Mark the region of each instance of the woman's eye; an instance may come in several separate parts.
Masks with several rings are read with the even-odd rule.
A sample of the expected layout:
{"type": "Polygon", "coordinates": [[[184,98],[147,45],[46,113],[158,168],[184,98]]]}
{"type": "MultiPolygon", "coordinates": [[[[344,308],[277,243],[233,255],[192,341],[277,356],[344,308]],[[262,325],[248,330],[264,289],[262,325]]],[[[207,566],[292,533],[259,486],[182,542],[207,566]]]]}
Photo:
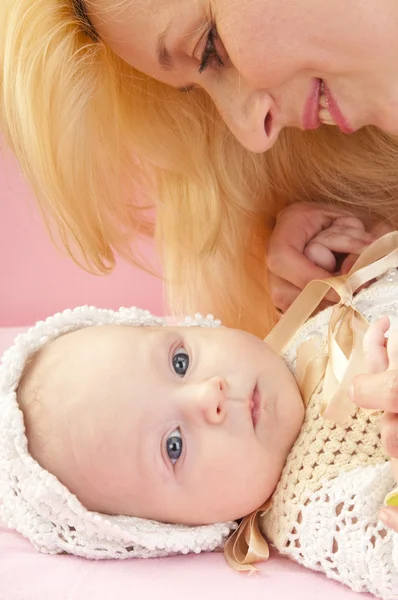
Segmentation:
{"type": "Polygon", "coordinates": [[[180,377],[184,377],[188,370],[190,362],[189,356],[184,349],[178,349],[174,354],[172,359],[172,363],[175,373],[180,377]]]}
{"type": "Polygon", "coordinates": [[[202,54],[199,69],[200,74],[204,72],[207,69],[212,66],[221,67],[225,67],[225,62],[223,57],[221,57],[219,49],[217,48],[217,44],[222,47],[224,53],[225,53],[225,49],[221,41],[215,24],[213,23],[209,32],[208,33],[204,50],[202,54]]]}
{"type": "Polygon", "coordinates": [[[182,453],[183,446],[183,442],[180,431],[178,428],[171,433],[167,439],[166,444],[166,448],[167,454],[171,461],[173,465],[175,464],[180,457],[182,453]]]}

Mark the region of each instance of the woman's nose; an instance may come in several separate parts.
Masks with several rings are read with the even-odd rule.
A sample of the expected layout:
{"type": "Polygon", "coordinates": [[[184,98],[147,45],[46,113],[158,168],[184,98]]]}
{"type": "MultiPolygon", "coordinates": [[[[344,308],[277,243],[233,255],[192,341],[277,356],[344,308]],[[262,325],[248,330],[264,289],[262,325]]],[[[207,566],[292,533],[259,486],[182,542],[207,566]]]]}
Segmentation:
{"type": "Polygon", "coordinates": [[[192,417],[204,419],[210,424],[220,424],[224,421],[226,414],[226,381],[219,377],[214,377],[203,382],[196,384],[196,388],[193,399],[187,399],[187,411],[192,417]]]}
{"type": "Polygon", "coordinates": [[[220,85],[218,89],[212,91],[212,97],[221,116],[231,132],[245,148],[252,152],[263,153],[271,148],[279,135],[280,129],[276,121],[276,107],[271,95],[262,90],[252,91],[246,91],[242,82],[240,87],[238,83],[235,90],[230,87],[220,85]]]}

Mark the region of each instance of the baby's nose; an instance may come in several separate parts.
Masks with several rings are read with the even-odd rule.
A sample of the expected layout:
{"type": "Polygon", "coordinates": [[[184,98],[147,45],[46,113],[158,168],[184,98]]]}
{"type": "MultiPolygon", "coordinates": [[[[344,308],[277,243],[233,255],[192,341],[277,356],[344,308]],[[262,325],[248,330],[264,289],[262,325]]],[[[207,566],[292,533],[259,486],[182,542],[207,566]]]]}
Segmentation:
{"type": "Polygon", "coordinates": [[[226,387],[226,381],[219,377],[214,377],[198,384],[195,396],[190,407],[191,411],[194,416],[202,418],[210,424],[220,424],[224,421],[226,414],[226,397],[225,393],[226,387]]]}

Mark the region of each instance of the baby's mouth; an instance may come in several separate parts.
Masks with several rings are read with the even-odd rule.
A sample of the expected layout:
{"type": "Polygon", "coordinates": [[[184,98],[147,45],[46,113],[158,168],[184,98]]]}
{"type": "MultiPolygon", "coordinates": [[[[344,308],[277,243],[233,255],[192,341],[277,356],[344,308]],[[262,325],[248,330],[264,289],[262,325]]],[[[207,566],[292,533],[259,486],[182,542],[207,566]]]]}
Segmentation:
{"type": "Polygon", "coordinates": [[[253,425],[254,429],[255,428],[259,420],[261,407],[261,399],[258,388],[258,387],[256,383],[250,402],[250,408],[253,425]]]}

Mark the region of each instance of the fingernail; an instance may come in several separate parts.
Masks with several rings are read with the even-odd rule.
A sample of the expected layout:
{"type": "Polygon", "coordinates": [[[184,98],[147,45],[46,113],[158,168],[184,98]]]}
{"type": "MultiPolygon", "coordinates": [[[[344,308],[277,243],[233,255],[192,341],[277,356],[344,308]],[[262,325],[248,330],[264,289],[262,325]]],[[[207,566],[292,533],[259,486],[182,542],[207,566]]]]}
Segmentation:
{"type": "Polygon", "coordinates": [[[390,511],[388,511],[388,510],[384,508],[380,510],[379,515],[380,520],[383,521],[384,524],[388,526],[391,526],[391,520],[390,511]]]}

